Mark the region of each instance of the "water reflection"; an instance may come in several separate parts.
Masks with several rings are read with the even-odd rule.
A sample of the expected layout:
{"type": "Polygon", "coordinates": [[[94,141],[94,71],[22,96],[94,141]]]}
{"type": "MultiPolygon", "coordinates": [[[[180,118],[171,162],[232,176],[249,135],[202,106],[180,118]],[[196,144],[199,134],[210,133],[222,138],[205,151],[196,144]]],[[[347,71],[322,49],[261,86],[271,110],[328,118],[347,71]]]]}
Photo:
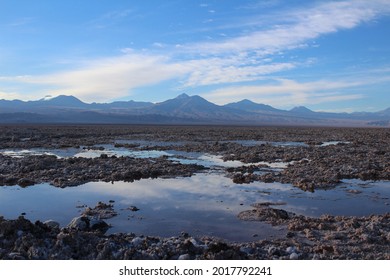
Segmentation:
{"type": "Polygon", "coordinates": [[[346,141],[326,141],[328,142],[324,142],[318,146],[321,147],[325,147],[334,145],[343,144],[350,144],[350,142],[346,141]]]}
{"type": "Polygon", "coordinates": [[[137,181],[133,183],[117,182],[113,184],[101,182],[89,183],[78,187],[61,189],[44,184],[24,189],[17,187],[0,187],[0,214],[8,218],[16,218],[22,212],[26,213],[26,217],[32,220],[42,220],[53,219],[59,221],[63,227],[74,217],[80,215],[81,209],[76,207],[85,205],[94,206],[99,201],[106,201],[113,200],[118,216],[107,221],[113,225],[109,232],[133,232],[139,234],[168,236],[177,235],[184,231],[196,235],[211,235],[234,241],[244,241],[253,240],[254,235],[266,238],[271,236],[280,235],[279,231],[266,224],[253,223],[241,221],[236,218],[239,212],[248,209],[249,205],[240,205],[245,199],[245,194],[236,202],[237,196],[236,190],[223,184],[229,183],[228,179],[221,180],[221,176],[217,174],[201,174],[188,178],[166,179],[152,179],[137,181]],[[141,211],[134,212],[125,209],[132,205],[137,206],[141,211]]]}
{"type": "Polygon", "coordinates": [[[202,165],[206,167],[237,167],[245,165],[243,162],[235,160],[229,161],[224,161],[221,156],[214,155],[206,153],[194,152],[188,152],[172,150],[160,151],[162,150],[135,150],[119,147],[115,147],[112,145],[100,145],[101,149],[97,147],[93,148],[82,148],[78,149],[74,148],[64,149],[41,149],[19,150],[18,149],[12,150],[2,150],[0,153],[12,157],[19,158],[27,156],[46,155],[52,155],[58,158],[68,158],[72,157],[89,158],[97,158],[104,154],[108,156],[143,158],[156,158],[164,156],[171,160],[184,164],[195,164],[202,165]]]}
{"type": "Polygon", "coordinates": [[[0,187],[0,214],[8,218],[17,218],[23,211],[30,220],[42,220],[53,219],[59,221],[63,227],[74,217],[80,215],[82,209],[77,206],[94,206],[99,201],[115,200],[114,207],[119,215],[107,221],[113,225],[109,232],[133,232],[138,234],[168,236],[176,235],[183,231],[196,235],[211,235],[234,241],[252,241],[255,234],[261,239],[285,233],[264,223],[239,221],[236,214],[251,208],[251,204],[259,202],[271,202],[286,203],[277,207],[300,214],[311,216],[319,216],[323,214],[342,215],[366,215],[390,212],[390,182],[364,182],[357,180],[346,180],[337,188],[330,190],[320,190],[313,193],[304,192],[287,184],[273,183],[269,184],[257,182],[245,185],[235,184],[222,173],[215,171],[211,173],[200,173],[192,177],[169,179],[147,179],[131,183],[125,182],[106,183],[102,182],[93,182],[77,187],[60,189],[44,184],[23,189],[19,187],[0,187]],[[125,209],[133,205],[141,210],[134,212],[125,209]]]}
{"type": "Polygon", "coordinates": [[[141,158],[157,158],[163,156],[169,156],[168,152],[150,150],[144,151],[120,149],[102,150],[97,150],[92,149],[88,150],[85,150],[74,155],[74,157],[89,158],[95,158],[99,157],[104,154],[108,156],[118,156],[141,158]]]}

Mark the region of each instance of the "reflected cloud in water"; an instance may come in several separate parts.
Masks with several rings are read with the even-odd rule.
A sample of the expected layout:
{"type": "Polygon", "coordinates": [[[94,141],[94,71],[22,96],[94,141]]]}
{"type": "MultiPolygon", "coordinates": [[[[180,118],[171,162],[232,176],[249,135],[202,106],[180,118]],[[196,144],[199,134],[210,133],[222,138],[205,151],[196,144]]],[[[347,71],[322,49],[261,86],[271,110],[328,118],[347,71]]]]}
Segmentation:
{"type": "Polygon", "coordinates": [[[104,182],[92,182],[80,186],[61,189],[44,184],[23,189],[19,187],[0,187],[0,214],[8,218],[15,218],[24,211],[30,220],[42,220],[53,219],[59,221],[63,227],[74,217],[79,215],[85,205],[93,207],[99,201],[115,200],[114,207],[119,215],[107,221],[113,225],[109,232],[134,232],[138,234],[167,236],[176,235],[183,231],[196,235],[212,235],[234,241],[244,241],[253,240],[254,234],[264,238],[274,235],[282,234],[280,230],[260,222],[246,222],[238,220],[237,216],[239,212],[251,209],[251,204],[261,202],[284,202],[276,207],[308,216],[319,216],[323,214],[342,215],[369,215],[389,212],[390,182],[364,182],[357,180],[346,180],[339,186],[330,190],[319,190],[312,193],[300,190],[288,184],[268,183],[234,184],[221,170],[208,173],[200,173],[190,177],[166,179],[147,179],[131,183],[127,182],[108,183],[104,182]],[[133,212],[127,209],[131,206],[137,206],[141,211],[133,212]]]}

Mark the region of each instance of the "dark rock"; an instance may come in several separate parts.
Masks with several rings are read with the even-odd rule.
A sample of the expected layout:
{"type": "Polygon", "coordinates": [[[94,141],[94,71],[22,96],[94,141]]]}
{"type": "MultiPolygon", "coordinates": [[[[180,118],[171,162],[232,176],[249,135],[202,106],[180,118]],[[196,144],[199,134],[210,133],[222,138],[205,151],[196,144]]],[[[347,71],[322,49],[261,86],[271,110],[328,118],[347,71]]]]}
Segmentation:
{"type": "Polygon", "coordinates": [[[80,217],[76,217],[69,223],[67,227],[71,229],[82,230],[80,231],[88,230],[90,225],[90,220],[88,217],[82,216],[80,217]]]}
{"type": "Polygon", "coordinates": [[[27,187],[35,184],[37,183],[33,180],[26,178],[22,178],[18,180],[17,183],[20,187],[27,187]]]}
{"type": "Polygon", "coordinates": [[[131,206],[127,208],[129,210],[135,212],[141,210],[135,206],[131,206]]]}
{"type": "Polygon", "coordinates": [[[98,230],[104,232],[106,232],[110,227],[105,221],[97,219],[91,219],[90,222],[90,229],[93,230],[98,230]]]}

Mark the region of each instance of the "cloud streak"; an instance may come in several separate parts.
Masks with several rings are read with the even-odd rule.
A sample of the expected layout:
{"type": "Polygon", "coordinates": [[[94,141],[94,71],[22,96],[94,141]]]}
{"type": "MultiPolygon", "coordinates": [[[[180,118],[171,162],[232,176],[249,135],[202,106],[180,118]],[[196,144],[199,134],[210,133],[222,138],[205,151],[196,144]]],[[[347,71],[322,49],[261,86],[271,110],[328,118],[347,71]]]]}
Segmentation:
{"type": "Polygon", "coordinates": [[[268,29],[258,31],[245,35],[219,42],[208,42],[192,44],[183,46],[184,51],[199,52],[212,55],[224,53],[233,53],[247,51],[256,51],[257,53],[270,54],[277,52],[281,50],[295,48],[308,40],[315,39],[322,35],[332,33],[344,29],[350,29],[355,27],[364,22],[369,21],[382,14],[386,14],[390,12],[390,3],[387,1],[355,1],[327,2],[306,10],[298,10],[285,14],[274,15],[275,17],[282,18],[287,18],[289,22],[285,24],[280,24],[268,29]]]}
{"type": "Polygon", "coordinates": [[[208,100],[222,105],[230,102],[234,102],[240,99],[248,98],[256,102],[285,107],[292,106],[298,104],[303,105],[318,104],[326,102],[353,100],[365,98],[363,94],[352,94],[342,93],[342,90],[353,88],[368,84],[376,81],[333,81],[323,80],[312,82],[301,83],[290,79],[277,79],[272,81],[273,83],[268,85],[240,86],[225,87],[210,92],[204,95],[208,100]]]}

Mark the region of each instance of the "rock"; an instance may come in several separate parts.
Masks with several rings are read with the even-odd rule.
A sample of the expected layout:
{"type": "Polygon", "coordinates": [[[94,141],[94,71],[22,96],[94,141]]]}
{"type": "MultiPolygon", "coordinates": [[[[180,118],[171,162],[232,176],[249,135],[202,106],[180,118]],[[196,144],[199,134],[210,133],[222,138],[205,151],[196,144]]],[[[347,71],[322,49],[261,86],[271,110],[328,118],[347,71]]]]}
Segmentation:
{"type": "Polygon", "coordinates": [[[242,246],[244,247],[240,247],[240,251],[246,254],[252,254],[254,251],[255,250],[251,247],[246,247],[242,246]]]}
{"type": "Polygon", "coordinates": [[[89,228],[89,222],[90,222],[89,218],[84,216],[79,216],[81,217],[77,217],[73,218],[71,222],[69,223],[67,227],[72,229],[81,230],[81,231],[86,230],[89,228]]]}
{"type": "Polygon", "coordinates": [[[348,193],[355,194],[359,194],[363,192],[359,190],[350,189],[352,190],[347,190],[348,193]]]}
{"type": "Polygon", "coordinates": [[[286,253],[291,254],[296,252],[296,248],[293,246],[291,246],[286,249],[286,253]]]}
{"type": "Polygon", "coordinates": [[[273,225],[279,225],[285,223],[292,217],[296,214],[292,213],[289,213],[283,209],[279,209],[271,208],[270,205],[274,205],[274,203],[256,203],[251,206],[255,209],[243,211],[238,214],[238,218],[242,220],[251,221],[263,221],[271,223],[273,225]]]}
{"type": "Polygon", "coordinates": [[[92,218],[92,217],[96,219],[108,219],[113,217],[117,215],[116,211],[114,209],[112,204],[107,204],[103,202],[98,202],[98,204],[93,208],[87,207],[83,213],[84,216],[88,216],[92,218]]]}
{"type": "Polygon", "coordinates": [[[31,186],[37,183],[33,180],[26,178],[22,178],[18,180],[17,183],[19,186],[24,188],[25,187],[31,186]]]}
{"type": "MultiPolygon", "coordinates": [[[[75,228],[52,229],[39,222],[33,223],[22,217],[15,220],[6,220],[0,216],[0,259],[137,259],[141,260],[156,259],[280,259],[381,259],[390,259],[389,250],[390,214],[365,217],[336,217],[327,215],[320,218],[315,218],[296,216],[291,219],[290,223],[300,221],[301,226],[297,227],[295,237],[289,239],[283,238],[237,243],[222,242],[214,237],[202,237],[196,240],[190,236],[181,235],[169,238],[144,236],[139,236],[129,233],[119,233],[107,235],[98,230],[79,230],[75,228]],[[325,239],[332,232],[345,235],[346,242],[340,239],[325,239]],[[303,230],[316,231],[311,240],[302,239],[303,230]],[[329,226],[323,230],[319,230],[319,225],[323,223],[336,223],[337,227],[329,226]],[[355,228],[350,224],[358,223],[363,226],[355,228]]],[[[73,220],[83,222],[82,217],[78,217],[73,220]]],[[[91,218],[88,224],[91,228],[94,222],[91,218]]]]}
{"type": "Polygon", "coordinates": [[[280,256],[281,254],[281,253],[280,249],[274,246],[270,246],[272,247],[269,247],[268,252],[269,255],[274,256],[280,256]]]}
{"type": "Polygon", "coordinates": [[[143,239],[139,237],[135,237],[132,241],[131,244],[132,242],[133,246],[137,247],[144,241],[143,239]]]}
{"type": "Polygon", "coordinates": [[[14,260],[25,260],[25,256],[24,258],[20,253],[16,252],[11,252],[8,256],[9,259],[14,260]]]}
{"type": "Polygon", "coordinates": [[[278,219],[282,219],[284,220],[289,218],[289,216],[287,212],[287,211],[281,209],[277,209],[271,208],[269,209],[271,214],[272,215],[276,218],[278,219]]]}
{"type": "Polygon", "coordinates": [[[289,257],[291,261],[292,260],[298,260],[299,257],[297,253],[293,252],[294,253],[291,253],[289,257]]]}
{"type": "Polygon", "coordinates": [[[190,255],[188,254],[182,254],[184,255],[180,255],[178,259],[179,260],[190,260],[190,255]]]}
{"type": "Polygon", "coordinates": [[[99,219],[93,218],[89,220],[89,228],[92,230],[98,230],[103,232],[107,231],[110,227],[105,221],[99,219]]]}
{"type": "Polygon", "coordinates": [[[135,206],[131,206],[127,208],[129,210],[135,212],[141,210],[135,206]]]}
{"type": "MultiPolygon", "coordinates": [[[[192,244],[194,247],[199,247],[204,245],[200,243],[200,242],[193,238],[190,238],[189,240],[192,244]]],[[[390,238],[390,232],[388,237],[390,238]]]]}
{"type": "Polygon", "coordinates": [[[44,222],[45,225],[51,228],[59,228],[60,226],[61,225],[57,222],[53,220],[48,220],[44,222]]]}
{"type": "Polygon", "coordinates": [[[291,238],[295,236],[295,233],[291,231],[288,231],[286,235],[287,238],[291,238]]]}
{"type": "Polygon", "coordinates": [[[319,260],[320,258],[321,257],[317,254],[313,254],[312,259],[313,260],[319,260]]]}

